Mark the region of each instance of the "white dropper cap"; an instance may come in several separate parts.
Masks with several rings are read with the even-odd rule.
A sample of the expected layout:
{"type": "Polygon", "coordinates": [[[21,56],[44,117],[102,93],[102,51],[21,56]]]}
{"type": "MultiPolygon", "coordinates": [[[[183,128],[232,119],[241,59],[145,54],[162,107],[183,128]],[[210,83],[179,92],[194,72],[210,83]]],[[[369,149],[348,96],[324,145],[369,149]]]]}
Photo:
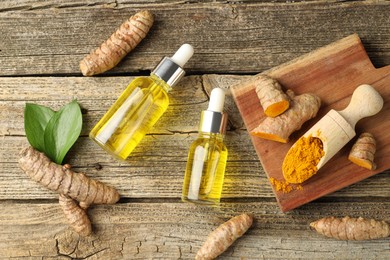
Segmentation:
{"type": "Polygon", "coordinates": [[[222,113],[223,112],[225,97],[225,92],[223,89],[219,88],[214,88],[211,92],[210,96],[210,100],[209,105],[207,110],[211,111],[216,112],[222,113]]]}
{"type": "Polygon", "coordinates": [[[171,60],[181,67],[185,67],[184,66],[192,56],[194,52],[194,51],[193,47],[189,44],[183,44],[176,52],[171,58],[171,60]]]}
{"type": "Polygon", "coordinates": [[[226,130],[227,120],[227,114],[223,112],[224,107],[225,95],[225,91],[220,88],[215,88],[211,91],[209,105],[207,110],[202,111],[201,116],[199,131],[202,132],[224,134],[226,130]]]}
{"type": "Polygon", "coordinates": [[[176,52],[172,57],[164,57],[156,67],[151,73],[151,74],[155,75],[164,81],[170,86],[172,87],[185,75],[185,71],[183,69],[184,66],[192,56],[194,52],[194,50],[192,46],[188,44],[183,44],[176,52]]]}

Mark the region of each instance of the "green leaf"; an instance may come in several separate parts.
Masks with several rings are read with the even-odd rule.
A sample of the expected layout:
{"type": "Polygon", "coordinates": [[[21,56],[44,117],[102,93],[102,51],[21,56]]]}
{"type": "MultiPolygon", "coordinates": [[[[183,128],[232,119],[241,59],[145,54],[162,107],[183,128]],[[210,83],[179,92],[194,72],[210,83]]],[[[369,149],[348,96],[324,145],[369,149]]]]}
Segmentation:
{"type": "Polygon", "coordinates": [[[75,100],[66,105],[51,118],[46,127],[44,134],[45,149],[45,153],[50,159],[58,164],[61,164],[66,154],[75,142],[79,136],[82,128],[82,117],[81,110],[76,100],[75,100]]]}
{"type": "Polygon", "coordinates": [[[40,151],[44,152],[45,147],[44,138],[44,132],[48,122],[52,117],[55,113],[53,110],[47,107],[35,104],[30,103],[26,103],[26,106],[24,112],[24,126],[27,138],[31,146],[40,151]]]}

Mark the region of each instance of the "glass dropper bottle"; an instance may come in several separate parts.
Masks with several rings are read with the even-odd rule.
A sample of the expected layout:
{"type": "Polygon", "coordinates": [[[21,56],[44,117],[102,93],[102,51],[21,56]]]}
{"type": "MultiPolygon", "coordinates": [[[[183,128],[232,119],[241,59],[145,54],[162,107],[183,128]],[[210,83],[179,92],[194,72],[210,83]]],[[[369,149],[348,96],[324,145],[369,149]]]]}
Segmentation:
{"type": "Polygon", "coordinates": [[[227,121],[227,114],[223,112],[225,93],[223,89],[219,88],[214,88],[211,93],[209,105],[207,110],[202,111],[199,129],[199,136],[190,146],[183,186],[182,200],[186,202],[192,202],[213,205],[218,205],[220,201],[223,185],[225,170],[227,159],[228,151],[223,141],[225,133],[227,121]]]}
{"type": "Polygon", "coordinates": [[[148,77],[137,77],[131,82],[118,99],[91,131],[89,137],[110,153],[123,160],[127,158],[141,140],[151,129],[166,110],[169,104],[169,100],[168,93],[177,82],[184,76],[185,72],[182,68],[193,55],[193,50],[192,46],[188,44],[183,44],[172,57],[165,57],[157,66],[148,77]]]}

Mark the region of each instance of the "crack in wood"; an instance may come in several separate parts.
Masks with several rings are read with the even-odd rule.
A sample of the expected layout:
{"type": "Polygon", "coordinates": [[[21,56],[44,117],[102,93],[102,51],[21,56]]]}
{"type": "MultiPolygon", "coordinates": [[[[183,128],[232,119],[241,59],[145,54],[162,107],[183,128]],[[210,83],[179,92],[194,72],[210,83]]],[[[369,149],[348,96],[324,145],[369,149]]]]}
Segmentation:
{"type": "Polygon", "coordinates": [[[118,7],[118,1],[117,0],[113,1],[101,1],[85,3],[86,2],[81,2],[71,3],[73,2],[65,3],[44,3],[36,1],[40,4],[30,5],[24,5],[16,6],[18,5],[13,6],[9,4],[9,6],[8,7],[6,2],[2,8],[0,5],[0,13],[3,12],[26,11],[35,11],[39,10],[56,9],[54,8],[63,9],[70,9],[74,8],[91,7],[114,8],[118,7]]]}
{"type": "Polygon", "coordinates": [[[105,251],[110,250],[110,249],[111,248],[107,247],[92,253],[88,255],[81,258],[72,258],[76,260],[81,260],[88,259],[94,256],[98,257],[97,255],[105,251]]]}
{"type": "Polygon", "coordinates": [[[58,239],[58,238],[55,237],[55,248],[57,252],[57,256],[65,257],[69,259],[73,259],[71,255],[74,253],[77,247],[77,244],[74,248],[73,251],[68,254],[61,253],[61,250],[59,245],[60,243],[58,239]]]}

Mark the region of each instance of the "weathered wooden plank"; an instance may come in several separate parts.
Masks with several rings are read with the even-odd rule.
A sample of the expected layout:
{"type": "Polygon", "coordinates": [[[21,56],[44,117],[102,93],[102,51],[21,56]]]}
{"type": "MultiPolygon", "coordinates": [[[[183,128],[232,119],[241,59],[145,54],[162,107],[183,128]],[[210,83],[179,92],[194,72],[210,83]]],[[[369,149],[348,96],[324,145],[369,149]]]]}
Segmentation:
{"type": "Polygon", "coordinates": [[[390,5],[389,1],[362,1],[344,2],[314,1],[293,3],[281,1],[270,4],[268,1],[251,3],[246,2],[233,4],[224,1],[208,3],[173,1],[163,5],[160,1],[117,2],[103,1],[89,2],[50,1],[47,5],[34,1],[14,3],[6,0],[0,7],[0,28],[2,28],[2,39],[0,43],[0,75],[67,74],[80,74],[78,66],[79,62],[85,55],[98,46],[127,18],[139,9],[149,9],[156,15],[156,22],[150,33],[144,41],[114,69],[106,74],[135,72],[151,70],[164,55],[171,55],[183,41],[194,45],[196,54],[186,67],[190,73],[209,72],[228,73],[257,73],[283,63],[310,51],[355,32],[361,36],[369,54],[376,66],[390,65],[390,34],[388,19],[390,5]]]}
{"type": "MultiPolygon", "coordinates": [[[[11,78],[0,78],[1,89],[0,94],[0,135],[24,135],[23,118],[23,112],[26,102],[36,103],[50,107],[55,110],[73,99],[78,99],[84,114],[82,135],[87,135],[92,128],[111,106],[134,77],[100,77],[94,78],[72,77],[13,77],[11,78]]],[[[231,85],[247,77],[248,76],[231,76],[206,75],[202,76],[187,76],[169,93],[171,103],[167,111],[153,129],[153,133],[162,134],[160,133],[170,134],[178,132],[197,132],[201,110],[207,109],[208,97],[212,88],[217,87],[227,88],[231,85]]],[[[227,96],[225,108],[229,115],[230,128],[242,128],[243,124],[240,114],[231,96],[227,96]]]]}
{"type": "MultiPolygon", "coordinates": [[[[120,162],[113,158],[87,138],[80,138],[66,159],[77,171],[84,172],[91,177],[116,187],[124,198],[179,198],[181,194],[182,184],[186,164],[188,148],[192,141],[196,138],[196,134],[186,135],[165,135],[147,136],[126,162],[120,162]]],[[[270,184],[251,144],[249,137],[233,132],[227,134],[226,141],[230,153],[228,159],[225,178],[225,182],[222,195],[223,199],[232,198],[274,198],[270,184]]],[[[0,157],[0,199],[34,199],[57,198],[58,195],[30,180],[20,169],[17,163],[18,153],[27,143],[25,137],[4,137],[1,142],[0,157]]],[[[345,198],[358,197],[362,198],[379,197],[386,198],[390,197],[390,171],[386,171],[328,196],[333,197],[345,198]]]]}
{"type": "MultiPolygon", "coordinates": [[[[18,78],[1,78],[0,107],[4,113],[0,113],[0,135],[24,135],[23,120],[23,111],[26,102],[30,102],[48,106],[55,110],[74,99],[78,100],[83,110],[83,128],[82,135],[87,135],[92,128],[100,119],[124,90],[134,77],[109,77],[89,78],[67,77],[49,77],[39,78],[22,77],[18,78]]],[[[189,132],[197,130],[197,122],[199,122],[200,111],[207,108],[207,102],[208,98],[202,87],[201,76],[193,76],[184,78],[170,93],[170,99],[171,105],[166,113],[153,130],[156,133],[189,132]]],[[[240,114],[232,101],[232,111],[237,114],[240,114]]]]}
{"type": "Polygon", "coordinates": [[[294,258],[307,259],[311,258],[322,259],[334,258],[341,259],[385,259],[389,256],[387,239],[357,242],[338,241],[323,237],[310,230],[309,222],[328,215],[342,216],[346,215],[382,219],[390,222],[390,202],[374,203],[334,203],[330,204],[314,203],[307,205],[301,210],[296,210],[288,214],[281,214],[275,202],[241,203],[224,203],[219,210],[207,207],[201,207],[190,204],[161,201],[163,202],[144,203],[132,202],[107,206],[100,205],[89,209],[89,215],[94,226],[94,234],[86,238],[79,237],[67,225],[58,204],[54,203],[37,204],[21,203],[1,203],[0,222],[0,255],[5,258],[12,257],[29,257],[33,258],[48,257],[63,257],[97,259],[149,259],[153,258],[176,259],[192,259],[210,231],[229,218],[243,212],[254,213],[255,223],[250,230],[222,255],[221,259],[247,258],[252,259],[270,258],[289,259],[294,258]]]}
{"type": "Polygon", "coordinates": [[[25,11],[42,9],[59,8],[72,8],[86,6],[90,8],[94,6],[107,7],[112,7],[116,6],[116,1],[110,0],[103,0],[93,1],[89,0],[79,1],[55,0],[39,1],[41,0],[3,0],[0,4],[0,12],[21,11],[25,11]]]}
{"type": "MultiPolygon", "coordinates": [[[[52,7],[61,8],[68,7],[93,6],[106,5],[115,7],[128,6],[135,6],[141,3],[146,4],[163,4],[167,5],[172,4],[185,4],[189,1],[181,0],[145,0],[136,2],[127,0],[101,0],[93,1],[89,0],[83,1],[56,0],[48,0],[44,2],[37,0],[3,0],[0,4],[0,10],[30,10],[37,9],[54,8],[52,7]]],[[[283,0],[244,0],[240,3],[248,2],[246,3],[257,2],[261,3],[274,2],[286,2],[283,0]]],[[[190,3],[196,3],[219,2],[224,3],[226,0],[200,0],[194,1],[194,0],[190,3]]],[[[308,1],[306,0],[298,0],[295,2],[308,1]]],[[[315,0],[308,0],[311,1],[317,1],[315,0]]]]}
{"type": "MultiPolygon", "coordinates": [[[[116,187],[123,197],[137,197],[141,198],[152,197],[180,197],[189,146],[195,139],[197,135],[167,135],[147,136],[145,141],[139,145],[127,162],[120,162],[116,160],[87,138],[80,138],[66,161],[75,167],[75,171],[84,171],[87,175],[116,187]]],[[[250,144],[249,138],[243,138],[238,134],[233,134],[227,138],[229,141],[228,146],[231,152],[229,156],[224,192],[224,197],[256,197],[263,196],[268,197],[273,196],[270,187],[255,153],[250,144]],[[247,147],[243,146],[243,142],[247,142],[247,147]]],[[[2,170],[0,174],[0,199],[22,199],[45,198],[57,198],[56,194],[42,187],[29,179],[19,168],[17,163],[18,153],[27,143],[24,137],[7,138],[3,139],[0,155],[2,170]]]]}

